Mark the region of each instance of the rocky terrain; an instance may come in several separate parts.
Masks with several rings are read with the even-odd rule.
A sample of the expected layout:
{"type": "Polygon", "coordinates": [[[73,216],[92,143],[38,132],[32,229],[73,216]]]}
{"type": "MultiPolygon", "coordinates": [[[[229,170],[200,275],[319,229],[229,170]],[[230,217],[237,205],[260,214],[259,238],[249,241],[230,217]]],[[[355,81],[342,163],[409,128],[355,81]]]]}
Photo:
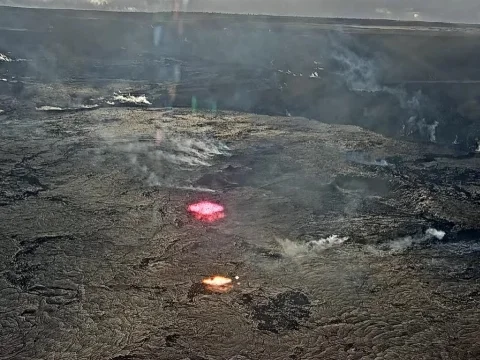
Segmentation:
{"type": "MultiPolygon", "coordinates": [[[[237,23],[202,18],[179,19],[137,18],[133,15],[91,19],[91,13],[58,12],[39,20],[43,12],[16,10],[16,24],[4,25],[0,39],[0,115],[0,359],[269,359],[478,359],[480,355],[479,215],[480,157],[477,152],[477,65],[473,55],[478,37],[476,28],[409,29],[405,24],[344,25],[341,29],[331,24],[284,24],[275,18],[249,23],[240,17],[237,23]],[[188,205],[206,200],[225,206],[223,217],[207,223],[187,212],[188,205]],[[234,279],[230,290],[215,294],[202,284],[202,279],[218,274],[234,279]],[[456,55],[442,54],[446,40],[458,49],[456,55]]],[[[2,11],[0,18],[14,21],[2,11]]]]}

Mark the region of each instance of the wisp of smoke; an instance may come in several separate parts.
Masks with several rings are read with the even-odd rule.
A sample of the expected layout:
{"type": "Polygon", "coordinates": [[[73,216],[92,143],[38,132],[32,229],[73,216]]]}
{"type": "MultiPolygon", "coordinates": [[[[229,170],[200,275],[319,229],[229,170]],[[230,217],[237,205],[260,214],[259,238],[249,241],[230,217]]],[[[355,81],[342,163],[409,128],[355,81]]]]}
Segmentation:
{"type": "Polygon", "coordinates": [[[157,46],[159,45],[162,38],[163,28],[161,25],[156,25],[154,29],[153,38],[154,45],[157,46]]]}
{"type": "Polygon", "coordinates": [[[333,39],[332,44],[333,50],[330,56],[340,69],[339,73],[347,86],[351,91],[360,92],[382,92],[387,93],[395,97],[399,102],[401,109],[405,110],[407,114],[405,115],[408,120],[403,125],[403,134],[406,136],[418,136],[432,142],[437,142],[436,130],[439,125],[439,115],[436,108],[420,90],[410,96],[404,88],[393,88],[379,84],[379,65],[372,59],[367,59],[359,55],[345,44],[349,39],[333,39]]]}
{"type": "MultiPolygon", "coordinates": [[[[199,189],[192,187],[184,177],[178,175],[183,171],[191,171],[201,167],[207,167],[212,165],[211,161],[217,156],[230,156],[230,150],[227,146],[220,142],[208,139],[194,139],[185,137],[178,135],[172,135],[162,132],[162,136],[156,140],[146,141],[133,141],[121,144],[112,144],[113,151],[124,153],[133,171],[140,175],[150,186],[160,186],[172,188],[179,188],[187,190],[214,192],[210,189],[199,189]]],[[[112,139],[105,139],[108,141],[112,139]]]]}
{"type": "Polygon", "coordinates": [[[109,2],[110,4],[110,0],[88,0],[91,4],[99,6],[108,4],[109,2]]]}
{"type": "Polygon", "coordinates": [[[382,159],[373,159],[367,154],[361,153],[363,152],[359,152],[351,151],[353,152],[348,152],[346,156],[347,160],[348,161],[365,165],[378,166],[388,166],[390,165],[386,160],[382,159]]]}
{"type": "Polygon", "coordinates": [[[432,124],[427,124],[425,117],[418,121],[418,117],[414,115],[409,118],[406,123],[403,127],[404,135],[409,136],[409,135],[418,134],[423,138],[427,139],[431,142],[436,142],[436,130],[440,122],[436,121],[432,124]]]}
{"type": "Polygon", "coordinates": [[[304,256],[310,253],[322,251],[330,248],[338,246],[342,244],[348,240],[348,237],[340,237],[336,235],[333,235],[328,237],[317,240],[313,240],[305,243],[300,243],[294,242],[288,239],[276,239],[282,248],[284,253],[289,256],[304,256]]]}
{"type": "Polygon", "coordinates": [[[378,85],[378,80],[374,65],[372,60],[368,60],[361,57],[346,47],[337,43],[336,42],[335,49],[331,55],[332,59],[337,62],[337,63],[341,69],[339,73],[342,76],[350,90],[364,92],[374,92],[381,91],[382,87],[378,85]]]}
{"type": "Polygon", "coordinates": [[[436,142],[436,128],[437,128],[439,124],[438,121],[436,121],[432,124],[428,125],[426,125],[426,131],[431,142],[436,142]]]}
{"type": "Polygon", "coordinates": [[[99,107],[99,105],[95,104],[91,105],[81,105],[77,107],[68,107],[64,108],[55,106],[47,106],[49,105],[37,107],[36,108],[37,111],[45,111],[50,112],[50,111],[54,112],[67,111],[91,110],[99,107]]]}
{"type": "Polygon", "coordinates": [[[384,87],[383,90],[391,94],[397,98],[402,109],[406,110],[408,119],[403,125],[403,135],[406,136],[418,135],[422,138],[429,140],[431,142],[436,142],[436,130],[440,123],[435,120],[432,124],[427,123],[426,118],[438,118],[437,112],[434,106],[433,107],[428,98],[423,94],[421,90],[416,91],[413,95],[409,96],[405,90],[397,88],[395,89],[384,87]]]}
{"type": "Polygon", "coordinates": [[[395,254],[402,253],[412,247],[423,243],[427,241],[435,238],[439,240],[443,239],[445,235],[444,231],[433,229],[435,228],[430,228],[426,230],[425,235],[415,237],[409,236],[386,243],[381,245],[376,249],[369,249],[377,253],[384,253],[395,254]]]}
{"type": "Polygon", "coordinates": [[[216,155],[226,155],[226,153],[229,149],[226,145],[222,144],[216,144],[210,141],[205,141],[193,139],[184,139],[177,137],[170,137],[169,142],[179,151],[191,155],[197,158],[205,160],[212,157],[216,155]]]}

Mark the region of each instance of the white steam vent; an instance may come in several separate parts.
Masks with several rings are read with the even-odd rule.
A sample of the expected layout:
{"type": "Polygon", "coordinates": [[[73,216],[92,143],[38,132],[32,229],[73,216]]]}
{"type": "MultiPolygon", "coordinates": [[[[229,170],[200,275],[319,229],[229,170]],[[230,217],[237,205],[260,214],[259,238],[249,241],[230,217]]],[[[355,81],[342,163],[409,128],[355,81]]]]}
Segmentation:
{"type": "Polygon", "coordinates": [[[12,62],[13,60],[4,54],[0,53],[0,62],[12,62]]]}
{"type": "Polygon", "coordinates": [[[438,121],[435,121],[434,124],[428,125],[427,126],[427,130],[430,142],[436,142],[436,128],[437,128],[439,124],[438,121]]]}
{"type": "Polygon", "coordinates": [[[399,239],[394,240],[376,247],[370,247],[369,250],[375,253],[384,254],[384,253],[395,254],[402,253],[416,245],[419,245],[433,239],[441,240],[445,237],[446,233],[443,231],[432,228],[428,228],[423,236],[414,236],[416,237],[409,236],[399,239]]]}
{"type": "Polygon", "coordinates": [[[110,0],[89,0],[90,3],[94,5],[100,6],[105,5],[110,3],[110,0]]]}
{"type": "Polygon", "coordinates": [[[49,106],[48,105],[44,106],[36,107],[36,110],[39,111],[63,111],[64,109],[60,107],[54,106],[49,106]]]}
{"type": "Polygon", "coordinates": [[[431,142],[436,142],[436,131],[439,124],[438,120],[432,124],[428,124],[425,118],[420,119],[414,115],[409,118],[403,126],[404,135],[409,136],[417,133],[424,138],[426,138],[431,142]]]}
{"type": "Polygon", "coordinates": [[[133,95],[115,94],[113,98],[113,100],[123,105],[151,105],[151,102],[147,100],[146,96],[144,95],[135,96],[133,95]]]}
{"type": "Polygon", "coordinates": [[[444,231],[433,229],[435,228],[429,228],[428,230],[427,228],[426,235],[429,236],[434,237],[438,239],[438,240],[442,240],[446,234],[444,231]]]}
{"type": "Polygon", "coordinates": [[[282,248],[284,253],[289,256],[304,256],[312,252],[316,252],[323,251],[330,248],[337,247],[341,245],[349,239],[348,237],[340,237],[337,235],[333,235],[326,238],[322,238],[317,240],[313,240],[305,243],[300,243],[292,241],[288,239],[276,239],[282,248]]]}

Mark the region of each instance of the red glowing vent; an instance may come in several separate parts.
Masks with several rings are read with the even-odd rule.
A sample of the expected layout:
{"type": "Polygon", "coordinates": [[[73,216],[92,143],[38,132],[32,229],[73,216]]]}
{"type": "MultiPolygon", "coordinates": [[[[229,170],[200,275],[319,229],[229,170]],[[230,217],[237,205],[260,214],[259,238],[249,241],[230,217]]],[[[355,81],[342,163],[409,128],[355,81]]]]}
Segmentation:
{"type": "Polygon", "coordinates": [[[224,211],[224,207],[218,204],[207,201],[203,201],[198,203],[192,204],[188,206],[188,211],[193,214],[196,219],[207,222],[212,222],[221,219],[225,217],[224,211]]]}

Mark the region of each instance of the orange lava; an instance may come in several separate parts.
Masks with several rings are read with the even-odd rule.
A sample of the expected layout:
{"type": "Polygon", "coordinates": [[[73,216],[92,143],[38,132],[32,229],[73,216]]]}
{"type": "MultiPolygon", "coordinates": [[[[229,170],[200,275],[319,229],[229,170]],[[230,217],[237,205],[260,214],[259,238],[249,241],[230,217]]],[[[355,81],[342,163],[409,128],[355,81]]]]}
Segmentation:
{"type": "Polygon", "coordinates": [[[193,214],[196,219],[201,221],[208,222],[213,222],[217,220],[225,218],[224,208],[223,206],[212,202],[207,201],[203,201],[198,203],[192,204],[188,206],[188,211],[193,214]]]}
{"type": "Polygon", "coordinates": [[[206,289],[212,292],[216,292],[221,293],[227,292],[233,288],[233,284],[232,279],[226,277],[220,276],[213,276],[215,277],[211,277],[203,279],[202,282],[206,289]]]}

